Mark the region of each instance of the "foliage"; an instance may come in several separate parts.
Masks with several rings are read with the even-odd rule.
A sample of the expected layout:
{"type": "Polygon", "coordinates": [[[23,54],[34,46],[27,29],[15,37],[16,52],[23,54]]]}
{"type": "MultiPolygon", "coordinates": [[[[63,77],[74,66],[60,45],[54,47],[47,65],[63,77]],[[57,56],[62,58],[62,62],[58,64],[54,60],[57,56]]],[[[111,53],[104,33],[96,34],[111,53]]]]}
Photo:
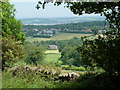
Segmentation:
{"type": "Polygon", "coordinates": [[[92,27],[91,29],[94,34],[95,35],[99,34],[99,30],[103,30],[103,27],[97,26],[92,27]]]}
{"type": "Polygon", "coordinates": [[[115,30],[116,34],[120,34],[120,2],[81,2],[83,3],[79,2],[70,2],[71,6],[70,5],[70,9],[74,14],[83,15],[81,14],[86,13],[90,14],[93,13],[97,14],[101,13],[102,16],[103,14],[106,18],[106,19],[108,22],[111,28],[117,29],[115,30]]]}
{"type": "Polygon", "coordinates": [[[61,65],[61,68],[65,70],[69,70],[80,71],[86,71],[86,69],[84,67],[80,66],[81,67],[73,66],[65,65],[61,65]]]}
{"type": "Polygon", "coordinates": [[[3,79],[2,83],[3,81],[2,85],[3,83],[3,88],[55,88],[54,82],[48,81],[50,80],[44,80],[46,79],[42,78],[41,77],[36,75],[36,76],[32,74],[28,74],[26,78],[23,79],[23,78],[16,76],[14,78],[10,72],[6,72],[4,74],[3,72],[3,77],[2,81],[3,79]]]}
{"type": "Polygon", "coordinates": [[[59,67],[64,63],[60,60],[54,63],[57,67],[59,67]]]}
{"type": "Polygon", "coordinates": [[[15,11],[14,6],[9,3],[9,1],[4,1],[6,2],[2,1],[1,2],[2,6],[1,4],[2,10],[1,12],[0,10],[0,15],[2,22],[2,36],[4,37],[8,37],[9,35],[17,41],[22,41],[23,43],[25,39],[25,35],[21,32],[21,22],[15,19],[15,13],[16,9],[15,11]]]}
{"type": "Polygon", "coordinates": [[[81,54],[81,60],[86,64],[92,66],[96,66],[101,67],[106,71],[113,75],[120,75],[120,69],[119,71],[120,64],[119,66],[120,60],[119,61],[120,57],[120,40],[119,36],[107,35],[109,36],[104,35],[106,36],[101,37],[103,36],[98,36],[98,39],[90,40],[86,40],[83,42],[83,46],[78,48],[78,50],[81,54]]]}
{"type": "Polygon", "coordinates": [[[81,74],[81,75],[78,80],[71,82],[67,82],[53,81],[47,80],[49,79],[41,78],[41,77],[36,75],[36,76],[33,77],[33,75],[29,74],[26,79],[25,77],[24,79],[17,76],[13,77],[11,73],[9,72],[3,72],[2,79],[3,81],[2,82],[3,88],[91,88],[89,89],[97,88],[116,88],[118,87],[119,89],[119,82],[116,82],[120,80],[117,79],[117,80],[109,75],[105,74],[105,73],[98,75],[91,73],[81,74]]]}
{"type": "Polygon", "coordinates": [[[33,44],[28,44],[30,45],[26,45],[25,48],[27,52],[28,55],[27,56],[25,62],[28,64],[32,64],[37,65],[41,63],[44,59],[44,57],[45,53],[44,55],[45,52],[43,47],[33,44]]]}
{"type": "Polygon", "coordinates": [[[61,68],[67,70],[69,70],[69,65],[61,65],[61,68]]]}
{"type": "Polygon", "coordinates": [[[82,71],[86,71],[86,69],[85,68],[81,66],[81,67],[72,66],[71,68],[70,66],[70,70],[82,71]]]}
{"type": "Polygon", "coordinates": [[[29,74],[33,76],[33,77],[37,75],[39,75],[39,77],[43,78],[41,77],[45,77],[47,79],[54,79],[54,77],[58,77],[58,76],[61,72],[62,69],[59,67],[55,67],[54,65],[50,65],[46,66],[48,65],[42,65],[41,63],[41,65],[37,67],[33,65],[32,66],[28,65],[24,65],[16,66],[9,70],[11,74],[12,71],[13,76],[17,76],[23,78],[23,79],[27,78],[29,74]]]}
{"type": "Polygon", "coordinates": [[[9,38],[5,37],[2,38],[2,43],[1,41],[2,45],[2,67],[3,71],[6,67],[12,67],[14,63],[18,61],[23,59],[25,55],[25,51],[23,45],[22,47],[22,42],[20,41],[15,41],[15,39],[12,39],[9,35],[9,38]]]}
{"type": "Polygon", "coordinates": [[[8,67],[12,67],[14,63],[20,60],[22,60],[25,54],[25,51],[23,46],[22,45],[25,39],[25,37],[23,33],[21,31],[21,22],[15,19],[15,11],[17,10],[15,10],[13,5],[10,4],[8,0],[4,1],[3,0],[1,1],[0,2],[2,10],[0,11],[0,15],[2,22],[0,32],[3,32],[1,33],[3,38],[1,43],[2,43],[2,69],[3,70],[8,67]]]}
{"type": "Polygon", "coordinates": [[[79,54],[76,49],[76,46],[72,46],[68,45],[69,46],[64,47],[61,52],[61,56],[60,59],[64,62],[62,63],[70,66],[74,65],[77,66],[79,66],[83,64],[79,62],[80,55],[79,54]]]}

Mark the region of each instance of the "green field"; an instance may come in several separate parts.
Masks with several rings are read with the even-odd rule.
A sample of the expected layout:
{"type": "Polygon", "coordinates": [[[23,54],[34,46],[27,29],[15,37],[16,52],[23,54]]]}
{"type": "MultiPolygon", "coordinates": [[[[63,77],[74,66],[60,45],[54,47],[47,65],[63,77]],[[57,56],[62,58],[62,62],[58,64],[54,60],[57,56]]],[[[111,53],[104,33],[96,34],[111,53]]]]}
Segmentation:
{"type": "Polygon", "coordinates": [[[45,59],[45,63],[57,62],[61,55],[58,50],[47,50],[46,53],[45,59]]]}
{"type": "Polygon", "coordinates": [[[49,54],[58,54],[60,52],[57,50],[48,50],[44,53],[49,54]]]}
{"type": "Polygon", "coordinates": [[[27,37],[26,41],[30,41],[31,42],[36,41],[40,41],[53,40],[59,40],[72,39],[74,37],[78,37],[79,38],[84,36],[88,36],[92,34],[87,34],[73,33],[59,33],[55,35],[50,38],[38,38],[40,37],[35,38],[31,37],[27,37]]]}

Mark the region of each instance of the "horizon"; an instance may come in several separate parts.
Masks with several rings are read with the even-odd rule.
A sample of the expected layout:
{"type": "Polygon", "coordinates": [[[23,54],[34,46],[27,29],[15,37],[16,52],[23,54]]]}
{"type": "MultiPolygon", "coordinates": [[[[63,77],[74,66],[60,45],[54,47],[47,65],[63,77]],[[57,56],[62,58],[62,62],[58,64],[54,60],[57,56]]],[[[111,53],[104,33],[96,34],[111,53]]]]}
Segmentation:
{"type": "Polygon", "coordinates": [[[104,16],[100,16],[96,15],[97,16],[91,15],[92,16],[86,15],[87,16],[84,15],[80,15],[82,16],[77,16],[65,17],[28,17],[16,18],[19,19],[32,19],[41,18],[45,19],[50,18],[54,18],[52,19],[57,18],[81,18],[82,17],[84,18],[87,17],[85,18],[90,17],[95,17],[104,18],[104,16]]]}

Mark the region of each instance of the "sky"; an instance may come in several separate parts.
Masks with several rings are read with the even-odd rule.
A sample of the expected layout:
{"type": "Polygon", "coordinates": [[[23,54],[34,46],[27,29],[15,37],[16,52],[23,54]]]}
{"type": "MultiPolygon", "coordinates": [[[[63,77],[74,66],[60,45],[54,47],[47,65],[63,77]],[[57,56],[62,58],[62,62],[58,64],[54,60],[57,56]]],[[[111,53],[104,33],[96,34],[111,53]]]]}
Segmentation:
{"type": "MultiPolygon", "coordinates": [[[[63,4],[59,6],[55,6],[51,3],[47,4],[45,8],[45,9],[40,8],[38,11],[36,8],[35,9],[37,2],[40,0],[10,0],[10,3],[13,4],[17,11],[16,14],[16,18],[19,18],[17,19],[22,18],[42,18],[57,17],[78,17],[78,15],[73,14],[68,8],[64,8],[64,4],[63,4]]],[[[86,16],[92,16],[90,15],[83,15],[86,16]]]]}
{"type": "Polygon", "coordinates": [[[35,2],[40,0],[9,0],[12,2],[35,2]]]}

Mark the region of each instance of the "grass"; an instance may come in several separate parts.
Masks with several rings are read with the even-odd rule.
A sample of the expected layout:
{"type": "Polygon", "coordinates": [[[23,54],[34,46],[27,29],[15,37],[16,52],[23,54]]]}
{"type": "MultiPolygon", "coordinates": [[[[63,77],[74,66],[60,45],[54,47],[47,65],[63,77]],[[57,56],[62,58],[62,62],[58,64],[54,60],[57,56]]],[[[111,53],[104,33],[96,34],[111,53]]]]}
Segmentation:
{"type": "Polygon", "coordinates": [[[57,40],[72,39],[74,37],[78,37],[79,38],[83,36],[87,36],[91,34],[86,34],[74,33],[59,33],[55,35],[51,38],[57,40]]]}
{"type": "Polygon", "coordinates": [[[92,34],[88,34],[74,33],[59,33],[55,35],[50,38],[42,38],[36,37],[38,38],[33,37],[35,38],[31,37],[29,37],[25,40],[28,41],[32,42],[35,41],[41,41],[54,40],[59,40],[72,39],[74,37],[78,37],[79,38],[84,36],[88,36],[92,34]]]}
{"type": "Polygon", "coordinates": [[[45,59],[45,63],[57,62],[61,55],[58,50],[48,50],[44,53],[46,53],[45,59]]]}
{"type": "Polygon", "coordinates": [[[14,64],[14,66],[25,65],[27,64],[23,61],[25,60],[20,60],[22,61],[18,61],[18,62],[14,64]]]}
{"type": "Polygon", "coordinates": [[[57,50],[48,50],[44,53],[49,54],[58,54],[60,52],[57,50]]]}
{"type": "Polygon", "coordinates": [[[47,54],[45,58],[45,63],[57,62],[60,57],[61,54],[59,53],[55,53],[57,54],[47,54]]]}

